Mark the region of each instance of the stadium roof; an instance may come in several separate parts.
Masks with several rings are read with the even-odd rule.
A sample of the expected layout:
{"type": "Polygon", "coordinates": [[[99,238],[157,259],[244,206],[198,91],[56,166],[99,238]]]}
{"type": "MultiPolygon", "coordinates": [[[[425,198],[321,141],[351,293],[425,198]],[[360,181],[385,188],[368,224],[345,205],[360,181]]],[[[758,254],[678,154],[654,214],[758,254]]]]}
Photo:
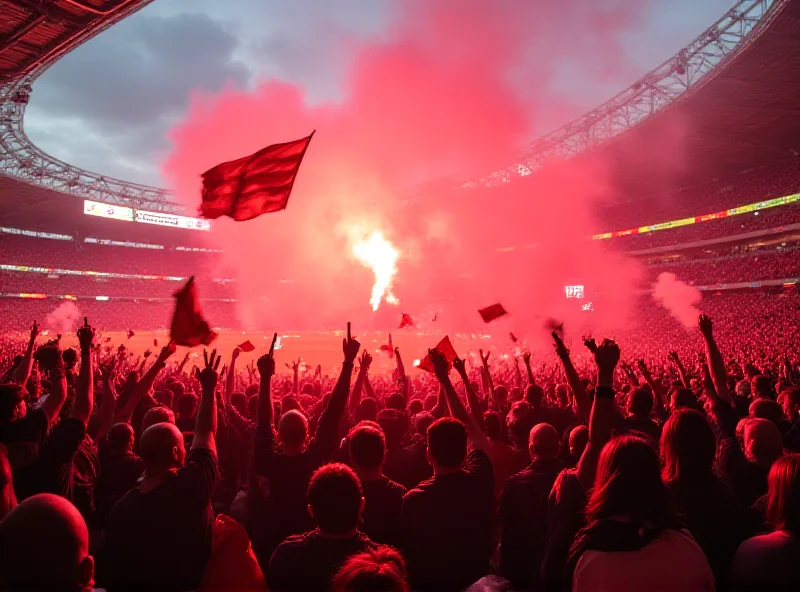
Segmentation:
{"type": "Polygon", "coordinates": [[[621,186],[644,192],[667,171],[671,183],[685,185],[733,175],[738,172],[800,155],[800,0],[790,0],[763,31],[733,60],[721,66],[718,73],[670,106],[605,144],[602,149],[616,164],[616,177],[621,186]],[[676,163],[675,148],[680,152],[676,163]]]}
{"type": "Polygon", "coordinates": [[[0,0],[0,82],[20,78],[42,66],[51,63],[80,43],[153,0],[0,0]]]}

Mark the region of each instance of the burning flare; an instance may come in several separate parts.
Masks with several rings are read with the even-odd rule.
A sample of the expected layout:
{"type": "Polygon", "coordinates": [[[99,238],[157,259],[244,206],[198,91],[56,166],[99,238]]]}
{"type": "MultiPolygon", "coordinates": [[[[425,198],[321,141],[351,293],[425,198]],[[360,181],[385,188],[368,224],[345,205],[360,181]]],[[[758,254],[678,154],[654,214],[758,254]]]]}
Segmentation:
{"type": "Polygon", "coordinates": [[[373,311],[377,311],[382,299],[391,304],[398,304],[399,300],[394,295],[391,290],[392,282],[397,270],[396,263],[400,253],[383,235],[380,231],[373,231],[368,238],[354,243],[352,247],[353,254],[359,262],[373,270],[375,280],[372,290],[370,301],[373,311]]]}

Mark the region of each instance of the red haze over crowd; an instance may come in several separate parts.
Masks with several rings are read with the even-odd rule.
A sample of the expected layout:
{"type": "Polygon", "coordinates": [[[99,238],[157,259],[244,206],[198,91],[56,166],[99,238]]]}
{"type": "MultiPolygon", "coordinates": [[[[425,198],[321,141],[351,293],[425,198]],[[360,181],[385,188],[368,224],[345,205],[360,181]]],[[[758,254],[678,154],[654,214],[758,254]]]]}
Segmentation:
{"type": "MultiPolygon", "coordinates": [[[[410,201],[408,188],[423,181],[459,173],[482,174],[510,164],[554,112],[580,115],[555,89],[560,72],[555,63],[582,63],[598,83],[611,74],[631,70],[631,82],[637,76],[626,57],[619,37],[639,24],[646,4],[635,0],[598,3],[570,0],[557,3],[407,0],[399,3],[389,27],[357,48],[342,85],[342,98],[335,103],[309,104],[301,87],[274,80],[264,81],[251,90],[229,88],[216,95],[195,93],[186,119],[168,132],[174,146],[163,166],[164,175],[184,203],[195,209],[200,201],[200,174],[217,163],[247,155],[268,144],[296,139],[317,130],[302,166],[287,210],[245,223],[219,219],[208,240],[226,251],[225,266],[237,279],[242,321],[316,330],[347,317],[374,328],[391,329],[405,311],[425,325],[439,311],[437,324],[444,329],[481,324],[477,309],[500,301],[511,315],[498,323],[523,337],[547,317],[566,319],[571,327],[590,318],[593,328],[623,326],[638,288],[639,269],[633,261],[586,237],[602,230],[591,212],[598,204],[611,199],[609,164],[596,157],[551,164],[540,175],[493,190],[442,190],[410,201]],[[400,305],[383,302],[374,314],[369,302],[374,275],[353,258],[352,242],[366,239],[377,229],[400,251],[392,290],[400,305]],[[596,311],[590,316],[564,297],[564,285],[584,284],[596,311]],[[523,248],[505,254],[497,249],[512,246],[523,248]]],[[[319,68],[325,68],[325,55],[319,55],[319,68]]]]}

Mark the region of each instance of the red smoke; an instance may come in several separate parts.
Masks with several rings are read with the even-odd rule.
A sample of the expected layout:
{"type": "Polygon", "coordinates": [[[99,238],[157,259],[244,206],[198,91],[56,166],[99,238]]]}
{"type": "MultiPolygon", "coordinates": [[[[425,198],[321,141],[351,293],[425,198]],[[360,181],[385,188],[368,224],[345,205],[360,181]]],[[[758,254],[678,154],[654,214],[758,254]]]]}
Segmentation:
{"type": "Polygon", "coordinates": [[[481,174],[509,164],[554,113],[580,114],[556,92],[556,61],[586,64],[598,81],[629,68],[617,37],[638,22],[644,4],[635,0],[598,3],[573,0],[558,2],[486,2],[482,0],[406,0],[399,2],[393,23],[377,38],[363,44],[348,70],[341,102],[309,106],[300,87],[267,80],[251,92],[231,88],[215,96],[194,93],[186,120],[169,131],[174,147],[163,173],[182,201],[194,209],[199,205],[200,173],[221,162],[247,155],[266,145],[301,138],[316,129],[287,210],[248,222],[216,221],[210,239],[226,252],[226,270],[208,270],[209,274],[236,275],[243,322],[278,328],[317,328],[340,325],[343,318],[382,329],[395,325],[401,311],[431,319],[427,311],[441,310],[437,327],[480,325],[477,309],[501,301],[511,315],[497,324],[529,338],[540,320],[553,315],[574,326],[591,318],[594,325],[621,326],[632,303],[637,267],[588,236],[600,230],[591,212],[599,201],[609,199],[607,163],[586,158],[552,165],[532,179],[521,180],[498,189],[450,191],[444,182],[441,191],[407,202],[408,186],[459,172],[481,174]],[[394,292],[401,301],[399,308],[384,303],[376,314],[369,307],[372,274],[353,260],[350,242],[353,233],[380,230],[401,252],[394,292]],[[596,311],[593,316],[579,311],[578,303],[564,299],[565,284],[584,284],[596,311]],[[499,247],[536,245],[509,253],[497,253],[499,247]]]}

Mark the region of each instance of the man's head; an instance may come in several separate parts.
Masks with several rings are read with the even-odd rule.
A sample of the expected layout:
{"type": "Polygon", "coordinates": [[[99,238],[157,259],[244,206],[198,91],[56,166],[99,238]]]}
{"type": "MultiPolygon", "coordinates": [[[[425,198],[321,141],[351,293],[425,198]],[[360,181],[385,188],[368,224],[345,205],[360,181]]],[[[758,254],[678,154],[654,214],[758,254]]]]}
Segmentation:
{"type": "Polygon", "coordinates": [[[432,414],[427,412],[423,412],[416,415],[414,419],[414,428],[416,433],[423,436],[427,436],[427,431],[430,426],[435,420],[432,414]]]}
{"type": "Polygon", "coordinates": [[[308,423],[306,417],[299,411],[293,409],[283,414],[280,419],[278,425],[278,439],[285,448],[290,451],[300,449],[305,445],[308,432],[308,423]]]}
{"type": "Polygon", "coordinates": [[[769,468],[783,453],[782,437],[778,428],[772,421],[758,418],[748,420],[744,429],[744,450],[748,460],[764,468],[769,468]]]}
{"type": "Polygon", "coordinates": [[[389,395],[386,400],[386,409],[393,409],[399,411],[404,411],[406,407],[406,404],[404,396],[400,392],[396,392],[389,395]]]}
{"type": "Polygon", "coordinates": [[[378,412],[378,405],[376,400],[371,397],[363,397],[359,403],[355,413],[356,421],[376,421],[378,412]]]}
{"type": "Polygon", "coordinates": [[[152,475],[163,473],[170,470],[179,468],[183,466],[186,454],[183,436],[178,428],[173,423],[158,423],[147,428],[142,434],[140,445],[141,456],[147,473],[152,475]]]}
{"type": "Polygon", "coordinates": [[[0,523],[0,579],[5,589],[20,591],[32,590],[89,591],[93,588],[94,572],[94,562],[89,552],[89,538],[87,526],[78,510],[65,498],[49,494],[39,494],[25,500],[10,512],[0,523]]]}
{"type": "Polygon", "coordinates": [[[175,420],[174,413],[168,408],[161,406],[156,406],[146,412],[142,420],[141,429],[142,433],[150,427],[159,423],[169,423],[174,424],[175,420]]]}
{"type": "Polygon", "coordinates": [[[798,414],[800,411],[800,387],[788,387],[780,393],[779,398],[785,418],[790,421],[793,422],[798,419],[798,414]]]}
{"type": "Polygon", "coordinates": [[[155,392],[153,398],[158,404],[168,408],[172,408],[174,400],[174,394],[171,390],[167,389],[163,389],[155,392]]]}
{"type": "Polygon", "coordinates": [[[413,416],[423,411],[423,401],[419,399],[414,399],[409,402],[408,409],[409,415],[413,416]]]}
{"type": "Polygon", "coordinates": [[[178,415],[182,418],[186,418],[188,419],[194,417],[197,407],[197,399],[194,394],[187,393],[180,396],[177,401],[177,405],[178,415]]]}
{"type": "Polygon", "coordinates": [[[447,417],[436,420],[428,429],[427,436],[427,454],[428,460],[435,472],[443,470],[450,471],[459,469],[465,460],[467,449],[467,435],[463,424],[457,420],[447,417]]]}
{"type": "Polygon", "coordinates": [[[762,375],[756,375],[751,380],[751,390],[753,398],[762,398],[775,399],[776,395],[772,381],[768,376],[762,375]]]}
{"type": "Polygon", "coordinates": [[[669,399],[670,411],[673,412],[678,409],[685,408],[694,409],[697,404],[697,399],[694,394],[690,389],[678,388],[671,391],[669,399]]]}
{"type": "Polygon", "coordinates": [[[544,394],[543,388],[536,384],[532,384],[527,387],[525,395],[525,400],[532,408],[538,409],[541,405],[544,394]]]}
{"type": "Polygon", "coordinates": [[[560,441],[558,431],[552,425],[545,423],[539,423],[532,428],[529,435],[529,449],[531,460],[542,459],[556,459],[560,451],[560,441]]]}
{"type": "Polygon", "coordinates": [[[573,428],[569,435],[569,450],[572,457],[576,459],[580,457],[588,443],[589,435],[588,428],[584,425],[580,425],[573,428]]]}
{"type": "Polygon", "coordinates": [[[9,383],[0,385],[0,424],[7,423],[25,417],[27,410],[24,395],[24,391],[22,387],[18,385],[9,383]]]}
{"type": "Polygon", "coordinates": [[[649,418],[653,408],[654,402],[653,395],[650,390],[642,388],[636,388],[631,391],[628,397],[628,413],[632,416],[638,419],[644,419],[649,418]]]}
{"type": "Polygon", "coordinates": [[[782,421],[783,411],[780,404],[776,400],[761,398],[753,400],[749,407],[749,416],[752,418],[757,418],[766,419],[775,423],[778,427],[782,421]]]}
{"type": "Polygon", "coordinates": [[[341,463],[332,463],[321,467],[315,471],[310,480],[307,491],[308,509],[321,531],[326,534],[335,536],[346,535],[353,532],[357,529],[364,504],[363,494],[361,484],[358,478],[351,468],[341,463]]]}
{"type": "Polygon", "coordinates": [[[349,449],[351,462],[358,473],[369,473],[380,472],[385,458],[386,444],[383,432],[378,428],[368,425],[358,425],[349,431],[349,449]]]}
{"type": "Polygon", "coordinates": [[[130,424],[121,422],[113,425],[109,430],[108,437],[109,448],[112,452],[122,454],[132,451],[134,443],[134,430],[130,424]]]}

